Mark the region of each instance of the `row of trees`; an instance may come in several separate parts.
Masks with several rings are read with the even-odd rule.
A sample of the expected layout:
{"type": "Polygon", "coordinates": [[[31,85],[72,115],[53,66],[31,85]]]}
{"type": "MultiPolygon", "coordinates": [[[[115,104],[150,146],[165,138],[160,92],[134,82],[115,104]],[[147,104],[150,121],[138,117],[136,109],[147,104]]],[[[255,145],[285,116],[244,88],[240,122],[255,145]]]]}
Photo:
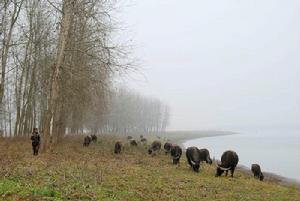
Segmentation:
{"type": "Polygon", "coordinates": [[[112,1],[100,0],[65,0],[61,1],[49,0],[4,0],[0,2],[1,18],[0,42],[1,60],[0,101],[1,113],[1,131],[16,136],[28,135],[34,127],[39,127],[44,137],[43,145],[45,149],[49,148],[50,136],[54,144],[60,141],[67,127],[74,131],[84,126],[84,120],[93,112],[96,116],[107,112],[106,102],[109,96],[109,91],[113,75],[117,72],[122,72],[128,68],[127,61],[124,59],[126,55],[119,46],[113,43],[114,25],[110,13],[114,5],[112,1]]]}
{"type": "Polygon", "coordinates": [[[50,137],[53,144],[58,143],[67,130],[72,133],[78,133],[85,128],[95,131],[115,131],[120,132],[138,130],[151,131],[164,129],[167,122],[164,117],[158,115],[163,109],[155,100],[147,101],[143,98],[126,92],[113,90],[113,77],[117,74],[121,74],[128,71],[132,66],[128,60],[127,49],[115,42],[116,28],[112,15],[116,1],[100,0],[1,0],[0,4],[0,55],[1,59],[0,80],[0,133],[12,136],[20,136],[29,135],[34,127],[39,127],[43,135],[43,149],[50,148],[50,137]],[[133,103],[137,106],[139,101],[142,109],[134,108],[133,103]],[[140,115],[128,119],[129,115],[140,115]],[[155,120],[155,116],[161,118],[155,120]],[[127,98],[132,100],[126,102],[127,98]],[[123,101],[125,105],[122,109],[123,101]]]}
{"type": "Polygon", "coordinates": [[[127,133],[146,133],[161,132],[165,130],[169,122],[170,110],[168,106],[157,99],[145,97],[137,93],[124,88],[120,88],[114,92],[111,98],[110,106],[111,108],[107,118],[99,124],[95,125],[99,126],[96,132],[100,132],[127,133]]]}

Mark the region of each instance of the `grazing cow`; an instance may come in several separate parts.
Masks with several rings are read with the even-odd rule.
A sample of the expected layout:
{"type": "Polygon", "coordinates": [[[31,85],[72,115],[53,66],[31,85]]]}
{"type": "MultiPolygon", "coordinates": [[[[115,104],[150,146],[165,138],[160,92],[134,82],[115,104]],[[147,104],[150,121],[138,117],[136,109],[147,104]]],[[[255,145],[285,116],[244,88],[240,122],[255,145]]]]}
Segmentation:
{"type": "Polygon", "coordinates": [[[127,139],[130,140],[134,138],[132,136],[128,136],[127,139]]]}
{"type": "Polygon", "coordinates": [[[137,140],[131,140],[130,143],[131,146],[137,146],[138,145],[136,141],[137,140]]]}
{"type": "Polygon", "coordinates": [[[34,128],[32,134],[31,139],[32,143],[33,155],[38,155],[38,153],[40,145],[40,136],[38,132],[38,129],[36,128],[34,128]]]}
{"type": "Polygon", "coordinates": [[[141,141],[141,142],[146,143],[147,141],[147,139],[146,138],[142,138],[141,141]]]}
{"type": "Polygon", "coordinates": [[[119,141],[118,140],[115,144],[114,153],[116,154],[120,154],[122,149],[122,143],[119,141]]]}
{"type": "Polygon", "coordinates": [[[164,145],[165,154],[171,153],[170,152],[172,147],[172,144],[168,142],[167,141],[164,145]]]}
{"type": "Polygon", "coordinates": [[[263,181],[264,177],[263,173],[261,171],[260,165],[256,164],[252,164],[251,166],[251,170],[254,175],[254,177],[260,179],[258,180],[263,181]]]}
{"type": "Polygon", "coordinates": [[[206,161],[206,163],[211,164],[212,164],[212,159],[210,157],[209,151],[208,150],[204,148],[205,149],[201,149],[199,150],[200,156],[200,161],[206,161]]]}
{"type": "Polygon", "coordinates": [[[92,140],[93,139],[89,136],[86,136],[84,139],[83,145],[84,147],[88,147],[90,144],[92,140]]]}
{"type": "Polygon", "coordinates": [[[156,152],[160,151],[161,147],[161,142],[159,141],[155,141],[150,145],[152,146],[148,149],[148,153],[151,154],[155,152],[156,152]]]}
{"type": "Polygon", "coordinates": [[[233,177],[234,172],[239,160],[237,153],[233,151],[226,151],[222,154],[221,159],[221,164],[218,164],[216,170],[216,177],[221,176],[224,172],[225,170],[225,176],[227,176],[229,169],[231,172],[231,177],[233,177]]]}
{"type": "Polygon", "coordinates": [[[95,143],[97,142],[97,136],[95,135],[91,135],[91,141],[95,143]]]}
{"type": "Polygon", "coordinates": [[[187,160],[189,164],[193,169],[195,172],[199,172],[200,164],[200,150],[196,147],[189,147],[188,149],[187,147],[186,154],[187,160]]]}
{"type": "Polygon", "coordinates": [[[182,153],[182,151],[181,147],[177,145],[173,145],[171,149],[171,152],[170,152],[173,159],[173,164],[178,164],[180,160],[182,153]]]}

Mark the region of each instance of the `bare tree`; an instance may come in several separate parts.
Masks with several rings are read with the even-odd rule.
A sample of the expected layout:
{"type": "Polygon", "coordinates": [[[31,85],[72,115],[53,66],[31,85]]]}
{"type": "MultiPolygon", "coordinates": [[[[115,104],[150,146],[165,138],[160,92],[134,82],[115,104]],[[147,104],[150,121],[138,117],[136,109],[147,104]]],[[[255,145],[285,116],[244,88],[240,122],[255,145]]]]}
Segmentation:
{"type": "Polygon", "coordinates": [[[47,150],[61,141],[66,132],[71,133],[80,133],[88,130],[92,132],[117,132],[121,133],[134,131],[155,132],[165,129],[167,122],[165,112],[165,105],[155,99],[146,98],[136,93],[124,89],[114,90],[114,76],[127,72],[132,66],[129,60],[127,48],[116,43],[114,37],[117,29],[111,14],[115,1],[99,0],[14,0],[12,1],[0,1],[1,17],[1,67],[0,94],[2,110],[1,121],[1,131],[7,134],[17,136],[28,136],[34,127],[39,127],[42,134],[42,150],[47,150]]]}
{"type": "Polygon", "coordinates": [[[17,1],[17,0],[12,1],[8,0],[3,0],[5,1],[1,1],[0,5],[1,15],[1,21],[0,23],[1,27],[0,32],[1,40],[2,40],[0,44],[1,56],[1,66],[0,87],[0,107],[4,106],[3,105],[3,101],[5,89],[6,76],[7,72],[7,64],[9,56],[9,51],[12,45],[11,43],[12,39],[12,35],[18,18],[23,4],[24,0],[17,1]]]}

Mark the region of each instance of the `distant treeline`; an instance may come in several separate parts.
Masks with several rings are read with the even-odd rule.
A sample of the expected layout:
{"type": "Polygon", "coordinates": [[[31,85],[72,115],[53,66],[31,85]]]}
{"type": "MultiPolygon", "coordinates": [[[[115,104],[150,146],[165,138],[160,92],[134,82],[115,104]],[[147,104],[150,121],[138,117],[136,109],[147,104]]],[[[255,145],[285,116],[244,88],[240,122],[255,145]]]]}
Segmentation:
{"type": "Polygon", "coordinates": [[[95,124],[96,127],[93,133],[102,132],[127,133],[138,132],[143,133],[160,132],[165,130],[169,122],[170,110],[168,106],[157,99],[149,98],[143,96],[135,92],[130,91],[124,88],[115,91],[111,98],[110,112],[105,120],[101,122],[103,124],[95,124]]]}

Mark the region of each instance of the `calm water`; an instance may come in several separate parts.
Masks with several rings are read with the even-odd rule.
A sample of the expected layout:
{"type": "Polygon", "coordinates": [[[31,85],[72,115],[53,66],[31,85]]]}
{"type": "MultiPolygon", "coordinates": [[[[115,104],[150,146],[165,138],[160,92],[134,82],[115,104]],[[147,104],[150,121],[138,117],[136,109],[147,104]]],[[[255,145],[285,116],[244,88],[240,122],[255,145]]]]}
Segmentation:
{"type": "Polygon", "coordinates": [[[239,156],[239,164],[245,165],[249,168],[253,162],[261,165],[262,171],[272,172],[273,173],[300,181],[300,130],[273,131],[267,131],[243,132],[240,134],[228,136],[210,137],[186,141],[184,144],[185,147],[194,146],[201,148],[208,148],[212,157],[219,159],[225,150],[233,150],[237,152],[239,156]]]}

